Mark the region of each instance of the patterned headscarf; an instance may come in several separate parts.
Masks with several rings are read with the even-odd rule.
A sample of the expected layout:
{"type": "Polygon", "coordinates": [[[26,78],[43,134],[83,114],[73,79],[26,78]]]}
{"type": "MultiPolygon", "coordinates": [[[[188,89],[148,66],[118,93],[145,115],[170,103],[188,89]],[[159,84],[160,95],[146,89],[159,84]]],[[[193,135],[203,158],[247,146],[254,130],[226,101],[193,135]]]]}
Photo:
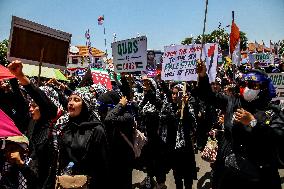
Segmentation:
{"type": "MultiPolygon", "coordinates": [[[[91,116],[95,116],[96,119],[101,120],[98,111],[98,107],[97,102],[93,94],[89,92],[89,88],[87,87],[83,87],[75,90],[71,95],[76,95],[80,97],[82,99],[86,106],[90,115],[91,116]]],[[[63,130],[70,118],[69,113],[64,113],[66,114],[62,115],[59,119],[58,118],[54,127],[53,136],[55,137],[55,141],[54,142],[56,147],[57,145],[57,136],[60,135],[61,131],[63,130]]]]}
{"type": "Polygon", "coordinates": [[[104,86],[100,84],[94,84],[91,86],[97,94],[97,98],[98,97],[102,94],[106,93],[107,92],[107,88],[104,86]]]}
{"type": "Polygon", "coordinates": [[[177,84],[173,87],[176,88],[180,91],[183,91],[184,86],[181,84],[177,84]]]}
{"type": "Polygon", "coordinates": [[[57,92],[51,87],[47,86],[42,86],[40,87],[39,87],[46,95],[58,108],[62,109],[62,106],[59,101],[59,96],[57,92]]]}
{"type": "Polygon", "coordinates": [[[83,101],[87,107],[89,113],[95,116],[96,116],[97,119],[100,120],[100,117],[98,113],[98,105],[95,96],[91,93],[90,93],[88,88],[84,87],[83,88],[79,88],[74,91],[71,95],[76,95],[80,97],[83,101]]]}

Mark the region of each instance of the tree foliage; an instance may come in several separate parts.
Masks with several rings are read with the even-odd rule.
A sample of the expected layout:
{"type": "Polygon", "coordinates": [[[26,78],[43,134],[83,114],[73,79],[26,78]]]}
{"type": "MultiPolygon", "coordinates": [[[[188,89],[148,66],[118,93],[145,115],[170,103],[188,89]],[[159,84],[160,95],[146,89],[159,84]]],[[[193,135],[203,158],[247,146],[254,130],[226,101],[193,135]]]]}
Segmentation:
{"type": "Polygon", "coordinates": [[[7,56],[8,44],[9,43],[8,40],[4,39],[6,40],[4,40],[1,42],[0,43],[0,64],[5,66],[6,65],[8,64],[7,56]]]}
{"type": "MultiPolygon", "coordinates": [[[[229,46],[230,34],[225,30],[226,29],[221,27],[221,22],[217,30],[212,31],[210,34],[205,34],[204,37],[204,42],[207,43],[213,43],[218,42],[222,50],[223,55],[227,55],[229,52],[229,46]]],[[[191,38],[193,37],[185,38],[181,43],[185,45],[188,44],[192,44],[192,40],[194,40],[195,43],[200,44],[202,41],[202,35],[198,35],[195,39],[191,38]]],[[[245,33],[241,31],[240,32],[240,46],[242,50],[245,50],[247,47],[247,42],[248,40],[245,33]]]]}

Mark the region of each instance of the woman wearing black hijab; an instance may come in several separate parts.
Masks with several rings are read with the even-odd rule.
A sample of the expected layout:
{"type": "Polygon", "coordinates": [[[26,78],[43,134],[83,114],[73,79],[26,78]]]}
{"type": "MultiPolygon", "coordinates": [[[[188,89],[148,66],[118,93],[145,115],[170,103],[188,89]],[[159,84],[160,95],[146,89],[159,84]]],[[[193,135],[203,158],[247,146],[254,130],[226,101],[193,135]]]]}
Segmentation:
{"type": "Polygon", "coordinates": [[[95,99],[92,94],[85,90],[80,89],[73,92],[68,99],[68,113],[61,117],[57,122],[55,126],[57,128],[63,128],[59,136],[59,171],[61,171],[71,162],[75,163],[72,169],[72,175],[87,175],[90,179],[89,188],[103,189],[108,188],[108,151],[106,135],[97,111],[95,99]]]}
{"type": "Polygon", "coordinates": [[[134,157],[133,144],[134,124],[135,122],[133,112],[132,114],[133,107],[128,105],[128,100],[124,97],[120,97],[118,93],[114,91],[108,91],[100,96],[97,101],[100,105],[99,111],[105,126],[105,128],[110,149],[110,168],[111,176],[109,182],[111,184],[111,188],[128,189],[132,189],[132,174],[134,157]]]}

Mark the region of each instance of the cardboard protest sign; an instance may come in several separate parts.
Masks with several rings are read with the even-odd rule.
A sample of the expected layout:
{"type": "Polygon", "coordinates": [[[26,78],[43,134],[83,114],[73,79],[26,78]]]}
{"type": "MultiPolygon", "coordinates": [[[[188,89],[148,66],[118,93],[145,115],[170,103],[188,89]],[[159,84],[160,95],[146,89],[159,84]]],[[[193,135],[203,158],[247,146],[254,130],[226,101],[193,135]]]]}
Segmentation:
{"type": "Polygon", "coordinates": [[[272,100],[284,100],[284,73],[270,73],[268,74],[269,78],[273,81],[273,84],[276,88],[277,97],[272,100]]]}
{"type": "MultiPolygon", "coordinates": [[[[162,80],[188,81],[196,81],[198,76],[196,72],[196,61],[200,59],[201,51],[201,44],[195,44],[191,45],[186,45],[166,46],[164,51],[161,76],[162,80]]],[[[217,65],[218,49],[218,44],[214,43],[210,44],[205,44],[202,55],[202,59],[204,60],[206,54],[206,62],[207,70],[210,82],[215,81],[216,73],[217,73],[216,69],[217,65]]]]}
{"type": "Polygon", "coordinates": [[[24,63],[28,64],[39,65],[40,64],[41,52],[43,49],[42,64],[43,66],[57,68],[62,69],[66,69],[67,63],[67,59],[71,38],[71,34],[70,34],[57,30],[29,21],[15,16],[13,16],[12,19],[10,35],[9,43],[9,47],[7,57],[10,62],[16,59],[20,60],[24,63]]]}
{"type": "Polygon", "coordinates": [[[143,71],[146,69],[147,59],[147,40],[146,36],[142,36],[140,37],[134,38],[116,42],[112,43],[112,51],[113,57],[114,71],[117,72],[128,72],[143,71]]]}
{"type": "Polygon", "coordinates": [[[274,58],[273,54],[269,53],[252,53],[254,54],[249,54],[249,61],[252,63],[256,62],[254,61],[259,61],[260,63],[260,67],[268,67],[269,65],[274,64],[274,58]]]}

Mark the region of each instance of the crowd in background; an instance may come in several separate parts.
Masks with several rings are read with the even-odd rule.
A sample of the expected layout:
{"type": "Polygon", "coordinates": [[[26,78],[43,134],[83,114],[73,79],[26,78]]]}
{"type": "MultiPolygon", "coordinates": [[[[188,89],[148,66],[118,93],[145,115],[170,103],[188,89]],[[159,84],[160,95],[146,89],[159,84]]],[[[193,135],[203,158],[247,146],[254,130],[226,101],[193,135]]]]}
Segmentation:
{"type": "Polygon", "coordinates": [[[284,64],[280,63],[278,67],[270,66],[264,69],[259,66],[259,62],[241,64],[240,66],[229,65],[225,66],[219,66],[215,81],[210,84],[206,72],[206,68],[203,62],[198,63],[198,82],[194,81],[186,82],[163,81],[159,75],[153,78],[142,76],[134,76],[129,73],[122,73],[120,81],[116,77],[112,83],[113,90],[108,90],[101,84],[82,83],[79,77],[69,77],[70,81],[65,83],[52,79],[41,78],[41,83],[36,79],[25,76],[22,71],[22,62],[14,61],[7,67],[16,78],[1,83],[0,94],[0,109],[11,118],[22,135],[15,137],[1,138],[0,169],[0,188],[29,188],[33,189],[54,188],[56,184],[56,176],[67,174],[67,167],[72,175],[88,175],[88,188],[101,189],[115,188],[124,189],[132,189],[132,172],[134,168],[145,172],[148,176],[140,183],[140,188],[148,188],[165,189],[166,176],[172,169],[177,189],[192,188],[193,180],[197,179],[197,168],[195,158],[196,151],[202,151],[206,145],[209,133],[212,129],[217,131],[218,149],[216,161],[211,164],[212,172],[212,187],[217,189],[252,188],[275,189],[281,189],[281,183],[278,169],[282,164],[284,149],[284,116],[282,101],[271,101],[277,94],[270,78],[266,74],[284,72],[284,64]]]}

